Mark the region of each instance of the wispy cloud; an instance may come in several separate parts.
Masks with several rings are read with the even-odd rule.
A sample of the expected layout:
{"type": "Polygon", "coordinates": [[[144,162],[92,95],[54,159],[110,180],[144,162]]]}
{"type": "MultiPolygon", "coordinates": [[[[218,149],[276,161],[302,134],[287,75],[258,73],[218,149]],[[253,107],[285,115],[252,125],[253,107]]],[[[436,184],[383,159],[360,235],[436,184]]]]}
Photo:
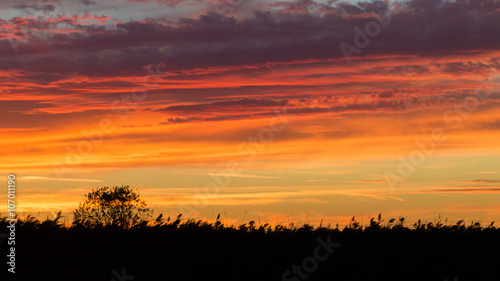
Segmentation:
{"type": "MultiPolygon", "coordinates": [[[[493,180],[485,179],[481,179],[479,180],[463,180],[459,181],[460,183],[473,184],[490,183],[499,183],[500,181],[500,180],[493,180]]],[[[452,182],[457,182],[455,181],[454,181],[452,182]]]]}
{"type": "MultiPolygon", "coordinates": [[[[251,174],[247,174],[233,173],[235,174],[231,174],[230,177],[243,178],[253,178],[272,179],[278,179],[281,177],[271,176],[259,175],[251,174]]],[[[194,175],[205,176],[217,176],[217,174],[215,173],[192,173],[186,172],[188,173],[175,172],[174,174],[194,175]]]]}
{"type": "Polygon", "coordinates": [[[496,171],[481,171],[479,172],[467,172],[467,174],[495,174],[500,173],[500,172],[496,171]]]}
{"type": "Polygon", "coordinates": [[[22,181],[58,181],[73,182],[77,182],[96,183],[103,182],[102,180],[88,179],[81,179],[61,178],[46,177],[40,176],[21,176],[18,178],[22,181]]]}
{"type": "Polygon", "coordinates": [[[330,180],[324,179],[313,179],[309,180],[305,180],[308,182],[327,182],[330,180]]]}
{"type": "Polygon", "coordinates": [[[500,186],[487,187],[477,186],[466,186],[462,187],[459,186],[455,187],[441,187],[437,189],[419,191],[415,192],[404,192],[407,193],[413,194],[418,193],[461,193],[482,194],[495,194],[500,193],[500,186]]]}
{"type": "Polygon", "coordinates": [[[383,180],[350,180],[352,181],[348,181],[346,182],[355,183],[373,183],[375,184],[384,183],[387,181],[383,180]]]}
{"type": "Polygon", "coordinates": [[[434,193],[489,193],[500,193],[500,187],[496,188],[473,188],[453,189],[440,189],[432,191],[434,193]]]}

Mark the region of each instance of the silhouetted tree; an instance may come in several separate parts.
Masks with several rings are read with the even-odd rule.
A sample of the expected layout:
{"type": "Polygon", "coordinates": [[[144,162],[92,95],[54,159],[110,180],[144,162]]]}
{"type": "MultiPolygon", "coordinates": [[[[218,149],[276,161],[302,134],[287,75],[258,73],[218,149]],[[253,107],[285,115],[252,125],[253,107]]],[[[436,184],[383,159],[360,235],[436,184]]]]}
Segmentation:
{"type": "Polygon", "coordinates": [[[107,187],[98,188],[85,195],[87,199],[84,203],[80,203],[79,208],[73,211],[74,219],[74,224],[78,225],[82,225],[90,227],[97,225],[112,225],[126,227],[134,225],[150,218],[152,213],[146,206],[145,201],[141,201],[139,194],[135,192],[128,186],[116,186],[111,188],[107,187]]]}

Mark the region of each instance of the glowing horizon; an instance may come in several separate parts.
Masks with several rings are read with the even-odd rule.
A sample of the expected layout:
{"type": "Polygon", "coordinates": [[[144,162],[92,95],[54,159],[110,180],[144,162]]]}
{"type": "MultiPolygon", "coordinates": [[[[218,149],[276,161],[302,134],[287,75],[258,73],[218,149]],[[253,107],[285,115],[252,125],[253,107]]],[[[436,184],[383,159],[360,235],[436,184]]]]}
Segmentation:
{"type": "Polygon", "coordinates": [[[156,213],[211,219],[212,213],[225,213],[227,222],[258,220],[277,222],[292,219],[326,224],[346,221],[354,215],[366,219],[381,212],[384,218],[406,216],[408,220],[446,218],[451,221],[472,220],[487,222],[500,220],[500,114],[499,75],[500,43],[497,38],[500,15],[500,1],[478,6],[472,3],[443,1],[433,6],[422,0],[365,3],[320,1],[245,2],[235,1],[83,1],[71,0],[61,4],[7,5],[0,7],[0,60],[1,106],[0,143],[3,150],[0,173],[5,179],[13,172],[18,176],[18,212],[72,211],[90,190],[97,187],[131,185],[156,213]],[[366,26],[380,26],[379,33],[366,26]],[[342,41],[350,46],[346,54],[342,41]]]}

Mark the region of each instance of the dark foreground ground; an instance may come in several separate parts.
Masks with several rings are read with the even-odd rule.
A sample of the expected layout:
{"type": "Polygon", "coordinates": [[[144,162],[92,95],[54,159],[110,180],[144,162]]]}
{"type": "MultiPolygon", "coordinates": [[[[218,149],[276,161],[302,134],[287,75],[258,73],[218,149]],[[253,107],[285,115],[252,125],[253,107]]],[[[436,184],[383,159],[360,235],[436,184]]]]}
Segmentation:
{"type": "MultiPolygon", "coordinates": [[[[391,223],[374,220],[370,226],[361,227],[355,222],[343,229],[327,228],[312,229],[309,225],[299,226],[255,227],[252,223],[236,227],[227,227],[218,222],[211,224],[200,222],[178,220],[134,227],[128,230],[111,227],[98,227],[91,229],[80,227],[63,228],[53,221],[40,222],[32,221],[19,221],[16,225],[15,274],[8,273],[7,256],[9,251],[6,238],[0,237],[1,252],[4,263],[0,280],[44,280],[85,281],[164,280],[294,280],[364,280],[408,280],[429,281],[458,280],[463,281],[500,280],[500,230],[494,227],[460,223],[455,225],[425,224],[407,226],[401,221],[396,220],[391,223]]],[[[0,223],[0,233],[7,233],[7,222],[4,218],[0,223]]]]}

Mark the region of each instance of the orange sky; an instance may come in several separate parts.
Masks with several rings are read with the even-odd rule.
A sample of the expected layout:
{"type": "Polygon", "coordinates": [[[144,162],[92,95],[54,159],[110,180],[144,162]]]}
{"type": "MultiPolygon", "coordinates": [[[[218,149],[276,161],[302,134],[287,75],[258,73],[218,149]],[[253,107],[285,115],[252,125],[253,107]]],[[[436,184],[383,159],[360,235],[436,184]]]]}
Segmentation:
{"type": "Polygon", "coordinates": [[[440,216],[451,221],[462,219],[487,222],[500,219],[500,106],[498,66],[499,44],[483,23],[498,19],[498,1],[491,7],[462,9],[468,30],[442,15],[460,3],[431,7],[414,0],[405,5],[380,2],[378,7],[318,2],[245,6],[217,15],[209,8],[179,1],[180,16],[159,16],[147,8],[138,13],[136,3],[118,4],[124,15],[114,14],[101,4],[87,7],[87,11],[70,13],[78,6],[61,7],[55,12],[43,7],[20,8],[12,7],[1,9],[0,128],[0,145],[4,152],[1,156],[0,172],[5,179],[10,172],[18,176],[18,210],[32,213],[75,209],[93,187],[127,185],[136,188],[157,214],[161,212],[174,216],[180,212],[190,217],[213,219],[213,214],[221,213],[228,224],[252,219],[264,222],[345,222],[355,214],[367,223],[369,215],[404,216],[410,219],[434,220],[440,216]],[[349,64],[337,46],[341,41],[355,38],[354,26],[363,26],[370,21],[370,13],[391,8],[391,23],[358,54],[353,54],[349,64]],[[412,19],[430,28],[413,34],[412,19]],[[38,10],[35,23],[29,9],[38,10]],[[452,35],[462,30],[462,39],[452,35]]]}

